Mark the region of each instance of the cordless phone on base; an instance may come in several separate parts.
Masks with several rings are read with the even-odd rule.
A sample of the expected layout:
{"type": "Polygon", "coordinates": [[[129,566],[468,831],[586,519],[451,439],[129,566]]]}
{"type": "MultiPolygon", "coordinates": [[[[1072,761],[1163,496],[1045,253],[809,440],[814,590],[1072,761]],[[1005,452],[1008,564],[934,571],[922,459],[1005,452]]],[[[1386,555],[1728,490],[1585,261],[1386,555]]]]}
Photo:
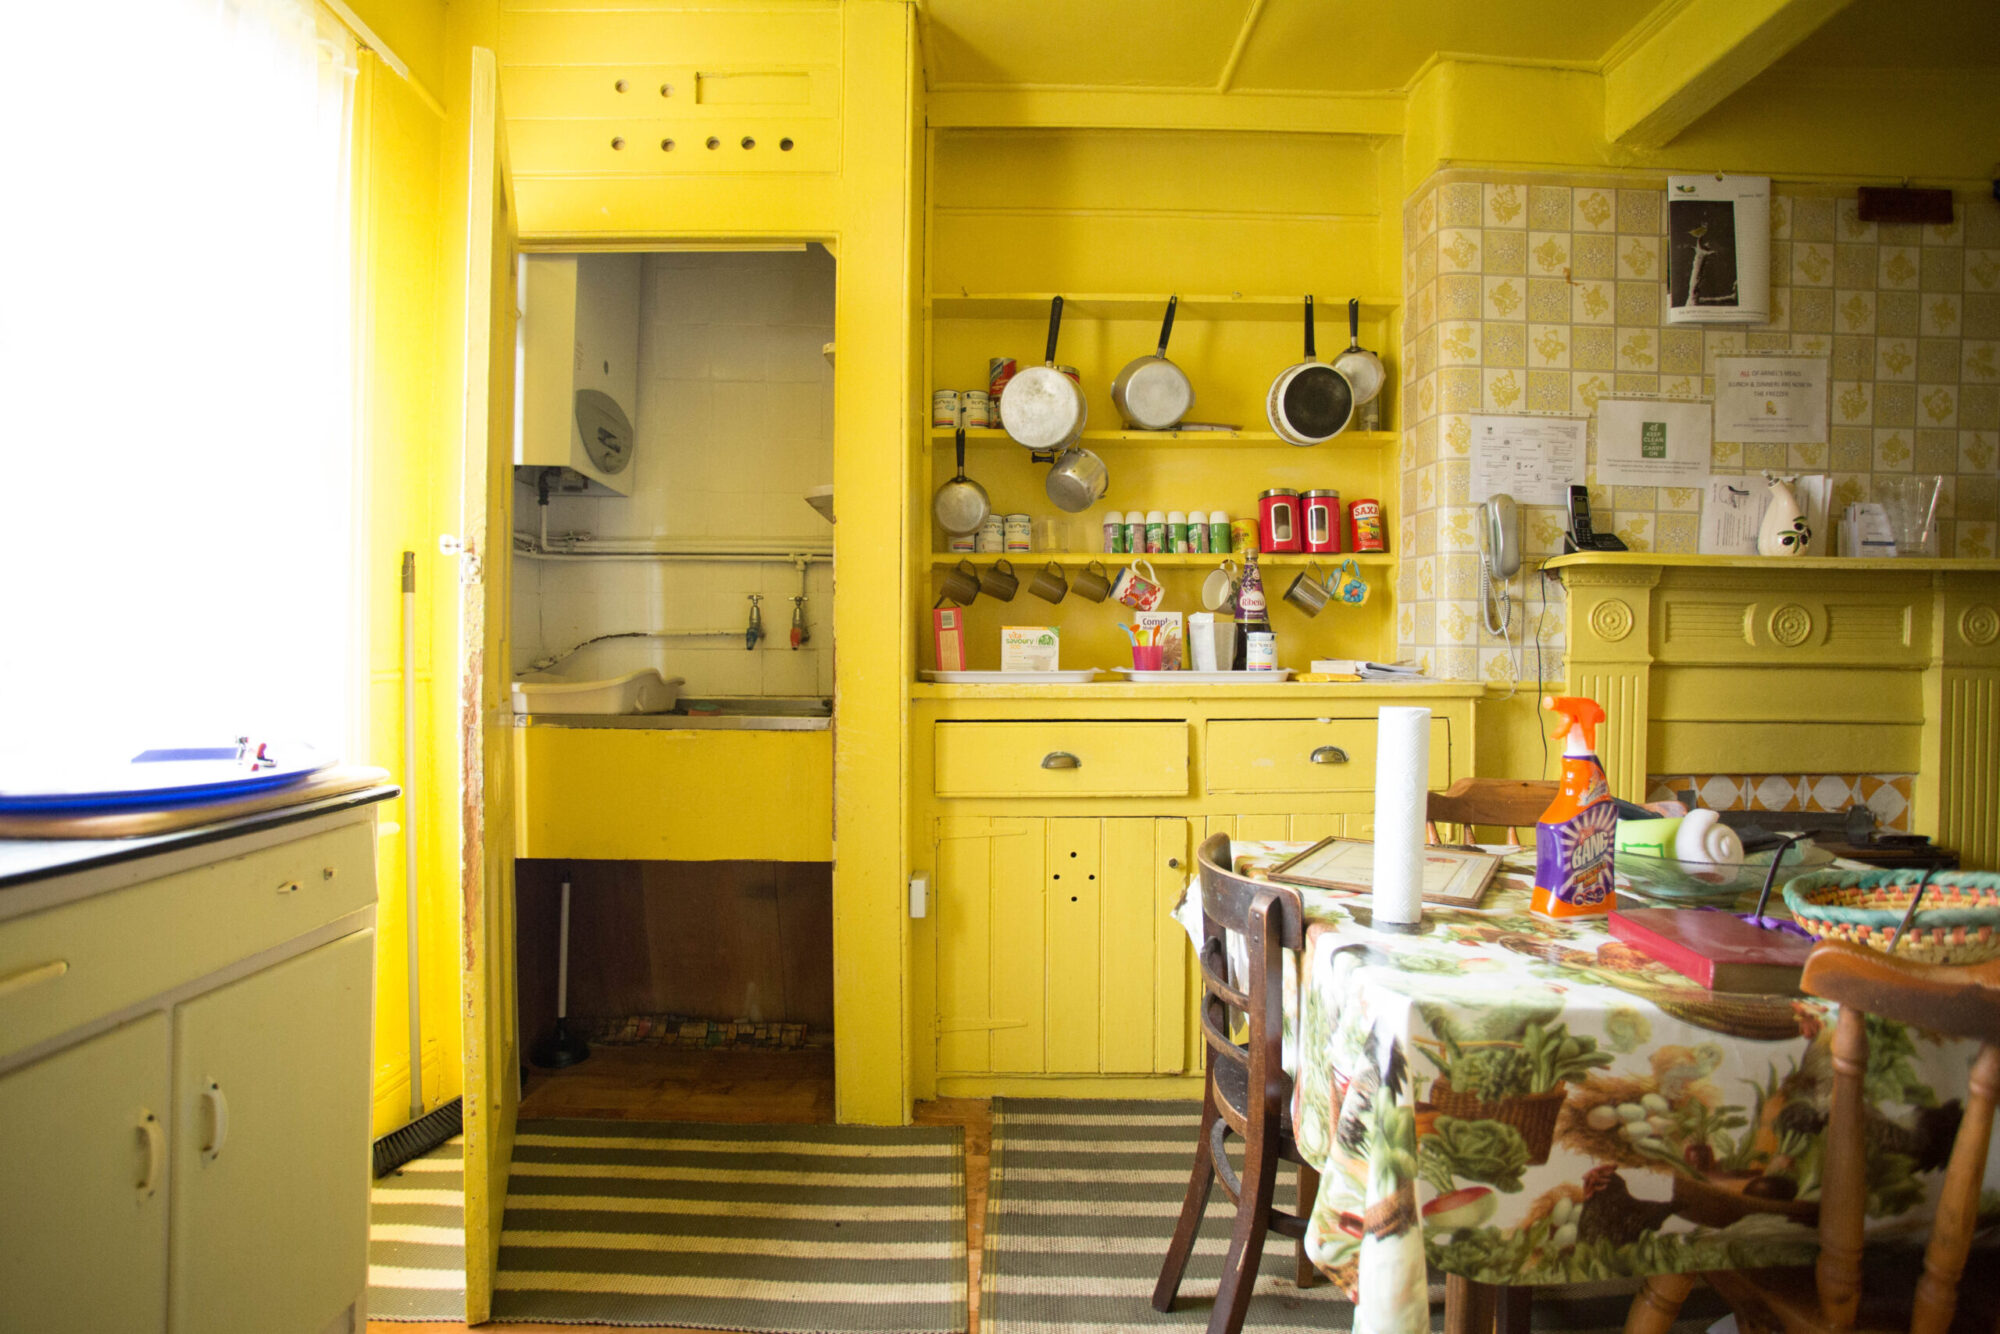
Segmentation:
{"type": "Polygon", "coordinates": [[[1596,534],[1592,526],[1587,488],[1579,484],[1569,487],[1569,527],[1564,536],[1563,554],[1585,551],[1615,552],[1628,550],[1626,544],[1617,536],[1610,534],[1596,534]]]}

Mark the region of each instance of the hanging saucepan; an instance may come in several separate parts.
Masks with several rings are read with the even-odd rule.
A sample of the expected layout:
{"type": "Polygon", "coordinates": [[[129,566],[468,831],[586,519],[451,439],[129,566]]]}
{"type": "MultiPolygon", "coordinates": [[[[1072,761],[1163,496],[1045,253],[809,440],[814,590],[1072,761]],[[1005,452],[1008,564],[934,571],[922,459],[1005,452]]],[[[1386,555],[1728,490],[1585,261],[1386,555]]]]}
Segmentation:
{"type": "Polygon", "coordinates": [[[1045,366],[1020,369],[1005,387],[1001,399],[1001,423],[1011,439],[1036,452],[1065,450],[1082,436],[1086,420],[1086,404],[1080,386],[1056,368],[1055,358],[1063,300],[1058,295],[1052,301],[1045,366]]]}
{"type": "Polygon", "coordinates": [[[1355,399],[1352,385],[1334,366],[1315,360],[1313,298],[1305,297],[1305,360],[1285,370],[1274,380],[1267,398],[1267,415],[1274,432],[1293,446],[1312,446],[1330,439],[1346,428],[1353,414],[1355,399]]]}
{"type": "Polygon", "coordinates": [[[1092,451],[1073,445],[1056,460],[1045,481],[1045,489],[1052,502],[1064,512],[1076,513],[1087,510],[1104,496],[1108,484],[1108,471],[1102,459],[1092,451]]]}
{"type": "Polygon", "coordinates": [[[1379,393],[1387,377],[1384,368],[1377,354],[1360,347],[1358,340],[1359,304],[1358,299],[1349,299],[1350,347],[1338,356],[1332,365],[1348,379],[1353,389],[1354,404],[1357,408],[1371,402],[1379,393]]]}
{"type": "Polygon", "coordinates": [[[961,423],[956,434],[957,475],[937,490],[933,505],[934,517],[947,534],[962,536],[977,531],[991,512],[989,497],[982,485],[967,478],[965,471],[965,431],[961,423]]]}
{"type": "Polygon", "coordinates": [[[1114,404],[1129,427],[1149,430],[1166,430],[1177,426],[1193,405],[1194,395],[1188,376],[1165,356],[1177,306],[1177,295],[1169,299],[1156,353],[1134,359],[1121,370],[1113,383],[1111,393],[1114,404]]]}

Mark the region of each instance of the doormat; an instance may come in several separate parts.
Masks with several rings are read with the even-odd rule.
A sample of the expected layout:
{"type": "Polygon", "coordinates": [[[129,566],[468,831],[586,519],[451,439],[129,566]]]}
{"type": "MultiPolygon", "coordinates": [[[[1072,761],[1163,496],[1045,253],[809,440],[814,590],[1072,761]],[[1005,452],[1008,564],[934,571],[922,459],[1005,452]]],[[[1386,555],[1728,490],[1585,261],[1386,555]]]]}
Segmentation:
{"type": "Polygon", "coordinates": [[[465,1258],[463,1169],[463,1136],[454,1138],[376,1181],[371,1192],[370,1218],[368,1318],[389,1321],[463,1321],[465,1310],[465,1258]]]}
{"type": "Polygon", "coordinates": [[[868,1127],[704,1124],[554,1119],[520,1122],[512,1165],[493,1309],[494,1320],[706,1328],[776,1334],[952,1334],[967,1327],[964,1143],[959,1127],[868,1127]]]}
{"type": "MultiPolygon", "coordinates": [[[[982,1334],[1055,1334],[1058,1330],[1140,1334],[1168,1326],[1205,1327],[1210,1317],[1235,1210],[1217,1185],[1171,1314],[1155,1313],[1150,1302],[1184,1197],[1199,1127],[1199,1104],[1182,1102],[996,1098],[980,1305],[982,1334]]],[[[1294,1284],[1295,1242],[1268,1236],[1243,1329],[1262,1332],[1348,1330],[1354,1309],[1330,1281],[1301,1290],[1294,1284]]],[[[1536,1291],[1533,1328],[1555,1334],[1620,1334],[1638,1283],[1628,1282],[1536,1291]]],[[[1704,1288],[1690,1297],[1674,1334],[1698,1334],[1727,1309],[1704,1288]]],[[[1276,1203],[1289,1211],[1296,1205],[1296,1169],[1286,1164],[1280,1170],[1276,1203]]],[[[1432,1272],[1431,1328],[1443,1330],[1443,1279],[1432,1272]]],[[[1232,1162],[1240,1168],[1240,1140],[1231,1136],[1232,1162]]]]}
{"type": "Polygon", "coordinates": [[[637,1014],[592,1021],[584,1026],[590,1043],[611,1046],[651,1045],[688,1049],[820,1049],[832,1047],[832,1031],[813,1029],[802,1023],[742,1019],[726,1021],[662,1014],[637,1014]]]}

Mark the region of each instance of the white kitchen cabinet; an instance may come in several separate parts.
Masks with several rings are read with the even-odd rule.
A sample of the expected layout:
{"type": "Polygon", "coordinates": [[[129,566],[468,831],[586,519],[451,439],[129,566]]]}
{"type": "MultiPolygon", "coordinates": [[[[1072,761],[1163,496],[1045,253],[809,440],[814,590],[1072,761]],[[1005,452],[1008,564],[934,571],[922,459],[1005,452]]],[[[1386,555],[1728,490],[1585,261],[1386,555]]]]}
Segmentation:
{"type": "Polygon", "coordinates": [[[370,994],[374,932],[362,930],[183,1004],[175,1009],[174,1109],[170,1334],[263,1334],[323,1330],[366,1283],[369,1141],[370,994]]]}
{"type": "Polygon", "coordinates": [[[168,1218],[166,1118],[169,1090],[167,1019],[156,1012],[0,1078],[0,1254],[0,1330],[8,1334],[146,1334],[164,1329],[168,1218]]]}
{"type": "Polygon", "coordinates": [[[361,1329],[366,1276],[375,838],[369,803],[395,793],[383,788],[332,802],[327,813],[249,819],[224,839],[209,830],[78,850],[76,856],[0,843],[0,1334],[324,1334],[361,1329]]]}

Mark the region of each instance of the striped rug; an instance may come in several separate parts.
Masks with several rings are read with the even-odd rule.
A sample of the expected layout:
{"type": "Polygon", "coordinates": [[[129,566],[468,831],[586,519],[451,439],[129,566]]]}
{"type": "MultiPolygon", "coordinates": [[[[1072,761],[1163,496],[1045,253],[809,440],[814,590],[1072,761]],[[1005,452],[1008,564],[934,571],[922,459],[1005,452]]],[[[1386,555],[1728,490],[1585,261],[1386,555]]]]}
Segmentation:
{"type": "Polygon", "coordinates": [[[463,1321],[465,1306],[463,1139],[458,1136],[374,1183],[371,1197],[368,1314],[371,1319],[398,1321],[463,1321]]]}
{"type": "MultiPolygon", "coordinates": [[[[1058,1331],[1140,1334],[1166,1326],[1207,1325],[1233,1219],[1233,1208],[1217,1185],[1172,1314],[1156,1314],[1149,1303],[1184,1195],[1200,1118],[1198,1104],[1172,1102],[996,1099],[981,1294],[981,1334],[1054,1334],[1058,1331]]],[[[1293,1283],[1295,1243],[1277,1236],[1268,1238],[1244,1329],[1256,1332],[1350,1330],[1353,1309],[1330,1282],[1300,1291],[1293,1283]]],[[[1627,1282],[1539,1291],[1534,1306],[1534,1329],[1554,1334],[1619,1334],[1638,1284],[1627,1282]]],[[[1703,1288],[1689,1301],[1673,1334],[1702,1332],[1726,1308],[1703,1288]]],[[[1295,1207],[1295,1171],[1287,1166],[1279,1175],[1278,1204],[1295,1207]]],[[[1430,1289],[1433,1329],[1443,1330],[1443,1283],[1435,1280],[1430,1289]]]]}

